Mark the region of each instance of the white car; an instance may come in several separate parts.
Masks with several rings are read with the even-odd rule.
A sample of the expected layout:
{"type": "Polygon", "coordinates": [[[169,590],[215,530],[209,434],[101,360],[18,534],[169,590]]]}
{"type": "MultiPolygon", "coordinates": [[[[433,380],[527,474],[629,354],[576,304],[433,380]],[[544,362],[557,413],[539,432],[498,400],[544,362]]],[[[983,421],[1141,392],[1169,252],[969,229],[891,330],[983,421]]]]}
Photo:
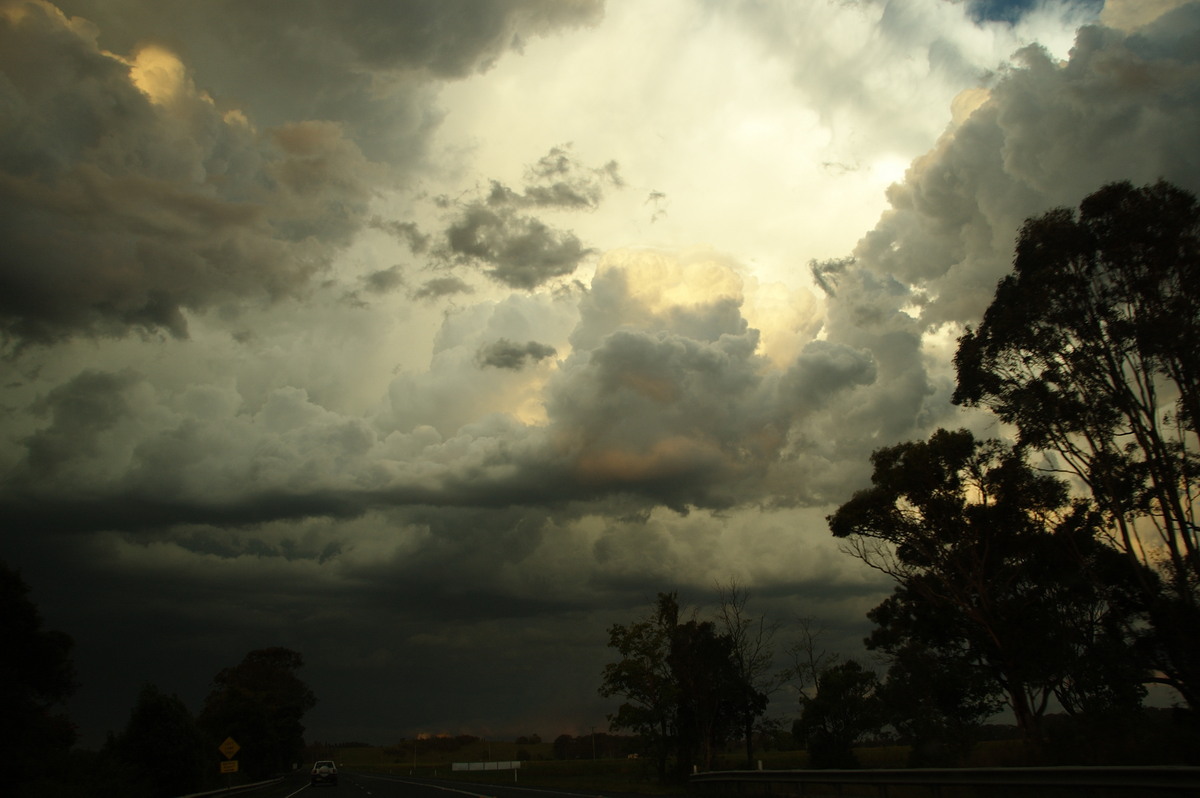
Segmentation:
{"type": "Polygon", "coordinates": [[[324,784],[337,785],[338,775],[337,767],[333,761],[327,760],[315,762],[310,773],[311,785],[324,784]]]}

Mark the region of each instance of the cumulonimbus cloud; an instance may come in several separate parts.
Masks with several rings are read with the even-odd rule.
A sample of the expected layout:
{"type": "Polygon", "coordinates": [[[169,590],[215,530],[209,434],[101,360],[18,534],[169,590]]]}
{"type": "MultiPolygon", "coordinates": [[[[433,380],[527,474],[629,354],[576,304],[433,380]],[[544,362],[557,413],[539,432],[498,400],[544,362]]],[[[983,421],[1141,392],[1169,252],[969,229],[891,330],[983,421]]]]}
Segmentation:
{"type": "Polygon", "coordinates": [[[171,53],[153,47],[128,60],[99,49],[94,30],[43,2],[11,3],[0,15],[0,68],[6,113],[0,145],[0,329],[9,343],[49,342],[73,335],[123,334],[132,328],[186,336],[186,313],[223,301],[272,299],[296,294],[360,226],[369,193],[368,162],[335,122],[298,121],[260,132],[241,114],[219,112],[171,53]]]}
{"type": "MultiPolygon", "coordinates": [[[[392,415],[369,420],[327,411],[302,390],[278,390],[253,411],[229,410],[223,425],[242,434],[198,437],[180,398],[164,394],[153,401],[171,412],[141,413],[124,430],[137,462],[167,444],[196,446],[196,457],[177,466],[179,495],[191,497],[207,479],[231,492],[359,491],[373,502],[416,497],[425,502],[490,461],[476,496],[510,487],[524,497],[530,474],[555,473],[560,495],[597,495],[611,488],[681,505],[718,506],[761,499],[780,485],[763,476],[776,471],[807,475],[791,492],[801,502],[825,500],[849,472],[817,463],[862,463],[878,442],[917,434],[949,412],[947,379],[923,349],[930,328],[947,321],[966,322],[987,303],[1021,219],[1057,204],[1070,204],[1109,178],[1167,175],[1187,186],[1197,184],[1192,131],[1197,129],[1196,56],[1182,44],[1200,25],[1195,7],[1185,7],[1131,35],[1100,27],[1084,28],[1071,61],[1056,64],[1035,48],[991,89],[891,191],[893,208],[861,242],[854,256],[821,273],[837,280],[819,337],[781,368],[761,357],[759,332],[747,320],[737,269],[718,258],[690,261],[650,250],[610,252],[578,302],[578,323],[555,339],[483,331],[440,356],[447,374],[396,380],[392,415]],[[413,436],[424,418],[439,417],[436,464],[418,467],[389,456],[388,435],[413,436]],[[498,423],[462,386],[480,374],[496,381],[497,396],[518,396],[508,422],[498,423]],[[495,442],[510,434],[519,445],[468,444],[474,433],[495,442]],[[1072,147],[1055,146],[1059,130],[1075,131],[1072,147]],[[545,418],[526,422],[536,415],[532,391],[538,391],[545,418]],[[201,452],[218,442],[225,447],[215,460],[201,452]],[[1088,90],[1096,94],[1087,104],[1068,101],[1088,90]],[[248,442],[266,437],[272,445],[253,450],[248,442]],[[550,352],[564,352],[561,363],[549,366],[550,352]],[[580,484],[572,488],[561,474],[576,474],[580,484]],[[499,340],[537,342],[500,346],[499,340]]],[[[345,233],[336,216],[324,223],[307,192],[358,191],[332,168],[354,154],[334,126],[306,123],[274,132],[275,161],[257,155],[263,173],[272,176],[279,208],[293,208],[294,232],[276,220],[266,238],[304,248],[345,233]]],[[[24,484],[59,484],[69,460],[126,491],[155,469],[112,469],[110,459],[130,450],[128,442],[106,450],[103,435],[68,458],[61,445],[70,432],[54,421],[25,439],[24,484]]],[[[455,212],[494,208],[526,210],[550,202],[574,206],[559,189],[547,200],[530,189],[567,182],[572,197],[589,197],[590,180],[612,185],[611,170],[581,170],[553,150],[519,191],[496,189],[455,212]]],[[[61,19],[43,13],[38,24],[109,70],[99,72],[105,92],[120,89],[138,113],[156,120],[154,104],[112,60],[61,19]]],[[[103,382],[93,375],[70,391],[109,389],[114,396],[141,396],[125,379],[103,382]]],[[[211,300],[200,272],[195,286],[182,279],[174,307],[211,300]]],[[[160,230],[183,224],[181,205],[168,205],[160,230]]],[[[461,282],[426,288],[432,295],[459,290],[461,282]]],[[[204,99],[185,91],[186,103],[204,110],[204,99]]],[[[471,501],[467,494],[447,493],[446,501],[471,501]]],[[[376,289],[395,287],[396,281],[379,277],[376,289]]]]}
{"type": "MultiPolygon", "coordinates": [[[[57,341],[75,335],[123,335],[133,330],[187,336],[187,314],[222,303],[261,302],[299,295],[367,221],[367,203],[381,180],[418,161],[435,122],[428,86],[482,70],[523,38],[598,20],[600,5],[590,2],[472,3],[469,14],[456,3],[384,5],[351,1],[331,10],[306,1],[289,6],[287,34],[281,35],[275,12],[252,4],[223,6],[220,14],[185,3],[163,2],[129,12],[125,5],[67,1],[61,10],[45,0],[14,0],[0,11],[0,104],[6,109],[0,125],[0,329],[9,347],[57,341]],[[148,41],[169,39],[171,29],[185,34],[191,46],[178,53],[148,41]],[[387,166],[372,159],[387,154],[387,166]]],[[[519,282],[537,279],[514,260],[539,258],[542,269],[565,270],[582,249],[569,235],[547,240],[543,227],[507,219],[524,229],[493,249],[498,277],[519,282]]],[[[480,224],[477,239],[495,242],[496,225],[480,224]]]]}
{"type": "Polygon", "coordinates": [[[1192,191],[1200,189],[1200,162],[1195,155],[1195,131],[1200,129],[1200,105],[1196,89],[1200,58],[1193,46],[1200,23],[1200,6],[1193,4],[1178,8],[1132,34],[1097,25],[1080,29],[1069,61],[1057,62],[1037,45],[1023,50],[1017,67],[1008,71],[987,93],[972,100],[969,112],[945,133],[936,147],[911,165],[906,180],[888,190],[891,209],[855,249],[859,267],[883,275],[891,275],[913,289],[925,324],[975,323],[990,300],[997,281],[1009,270],[1017,232],[1025,219],[1056,207],[1073,207],[1103,184],[1124,179],[1141,185],[1164,177],[1192,191]]]}

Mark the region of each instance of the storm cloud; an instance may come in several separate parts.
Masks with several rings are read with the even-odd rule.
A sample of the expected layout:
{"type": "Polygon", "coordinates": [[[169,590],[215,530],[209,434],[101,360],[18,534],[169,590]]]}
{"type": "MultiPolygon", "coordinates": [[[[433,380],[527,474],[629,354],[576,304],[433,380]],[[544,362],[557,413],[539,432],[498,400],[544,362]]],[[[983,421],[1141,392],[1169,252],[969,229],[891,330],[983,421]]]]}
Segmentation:
{"type": "Polygon", "coordinates": [[[307,723],[313,738],[391,741],[425,731],[506,735],[587,731],[614,709],[596,695],[608,625],[630,620],[659,589],[711,603],[714,583],[736,577],[766,614],[820,617],[840,651],[858,653],[869,610],[891,587],[837,548],[823,518],[868,480],[872,450],[954,424],[995,433],[989,418],[951,406],[953,342],[986,308],[1025,218],[1078,201],[1108,180],[1169,181],[1200,190],[1200,4],[1042,3],[1012,14],[961,3],[562,3],[221,3],[10,0],[0,5],[0,404],[0,557],[21,568],[49,624],[76,637],[82,691],[71,708],[91,745],[122,723],[142,681],[197,704],[212,675],[253,648],[285,644],[303,652],[320,703],[307,723]]]}
{"type": "Polygon", "coordinates": [[[531,340],[522,346],[506,339],[500,339],[492,344],[481,348],[478,354],[478,358],[481,366],[519,370],[528,362],[536,362],[556,354],[556,349],[531,340]]]}
{"type": "Polygon", "coordinates": [[[533,289],[558,278],[570,276],[594,250],[585,246],[573,232],[556,228],[532,214],[530,210],[595,211],[600,205],[606,188],[622,186],[618,165],[613,160],[601,167],[586,168],[576,159],[569,145],[555,147],[526,169],[524,186],[518,191],[497,180],[489,180],[489,188],[469,200],[455,200],[442,196],[437,203],[453,212],[434,254],[443,266],[464,265],[482,268],[489,277],[510,288],[533,289]]]}
{"type": "MultiPolygon", "coordinates": [[[[423,118],[431,112],[412,70],[448,79],[483,70],[515,42],[562,25],[596,21],[597,7],[587,3],[474,3],[469,14],[452,4],[408,4],[392,9],[372,3],[345,4],[328,14],[316,4],[288,4],[289,35],[269,35],[278,22],[269,5],[226,4],[219,13],[200,12],[189,3],[65,5],[64,11],[42,0],[12,1],[0,15],[0,67],[6,77],[0,104],[7,109],[0,138],[0,232],[6,243],[0,288],[0,325],[10,345],[51,342],[73,334],[120,335],[131,329],[187,336],[187,313],[228,301],[275,300],[300,294],[362,225],[377,176],[411,162],[423,148],[429,121],[409,125],[372,117],[383,104],[423,118]],[[194,46],[179,54],[151,41],[186,35],[194,46]],[[384,148],[376,139],[385,131],[405,143],[384,148]],[[386,165],[363,155],[363,149],[392,156],[386,165]],[[284,45],[264,49],[264,39],[284,45]],[[118,37],[112,51],[105,35],[118,37]]],[[[525,230],[524,240],[501,248],[500,258],[539,247],[536,231],[525,230]]],[[[547,253],[550,262],[570,255],[547,253]]]]}

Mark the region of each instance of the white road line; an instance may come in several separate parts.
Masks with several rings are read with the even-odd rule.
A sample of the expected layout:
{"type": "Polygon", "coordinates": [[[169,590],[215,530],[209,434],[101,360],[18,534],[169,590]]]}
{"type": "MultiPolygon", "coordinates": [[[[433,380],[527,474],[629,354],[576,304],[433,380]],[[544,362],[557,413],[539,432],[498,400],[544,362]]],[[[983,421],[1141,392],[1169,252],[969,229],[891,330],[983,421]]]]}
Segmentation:
{"type": "MultiPolygon", "coordinates": [[[[478,798],[497,798],[497,796],[491,796],[475,791],[466,791],[437,785],[426,782],[415,782],[393,777],[358,774],[358,778],[369,778],[430,788],[478,798]]],[[[590,793],[570,792],[545,788],[527,787],[519,785],[507,785],[503,788],[526,792],[541,793],[552,795],[572,796],[570,798],[604,798],[604,796],[590,793]]]]}
{"type": "Polygon", "coordinates": [[[380,780],[386,780],[390,782],[406,784],[423,787],[469,796],[473,798],[497,798],[477,791],[466,791],[423,782],[414,782],[400,779],[385,777],[360,775],[360,778],[374,778],[380,780]]]}

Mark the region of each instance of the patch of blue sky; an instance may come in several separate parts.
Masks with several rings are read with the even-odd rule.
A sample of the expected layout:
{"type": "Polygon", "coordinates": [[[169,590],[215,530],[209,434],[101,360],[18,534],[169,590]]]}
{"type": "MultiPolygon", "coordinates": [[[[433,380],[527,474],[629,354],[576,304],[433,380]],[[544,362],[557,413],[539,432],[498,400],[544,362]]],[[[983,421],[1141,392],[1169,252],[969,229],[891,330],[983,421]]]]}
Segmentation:
{"type": "MultiPolygon", "coordinates": [[[[997,21],[1015,23],[1031,11],[1054,0],[968,0],[969,13],[976,22],[997,21]]],[[[1104,0],[1060,0],[1077,6],[1090,7],[1097,15],[1104,4],[1104,0]]]]}

